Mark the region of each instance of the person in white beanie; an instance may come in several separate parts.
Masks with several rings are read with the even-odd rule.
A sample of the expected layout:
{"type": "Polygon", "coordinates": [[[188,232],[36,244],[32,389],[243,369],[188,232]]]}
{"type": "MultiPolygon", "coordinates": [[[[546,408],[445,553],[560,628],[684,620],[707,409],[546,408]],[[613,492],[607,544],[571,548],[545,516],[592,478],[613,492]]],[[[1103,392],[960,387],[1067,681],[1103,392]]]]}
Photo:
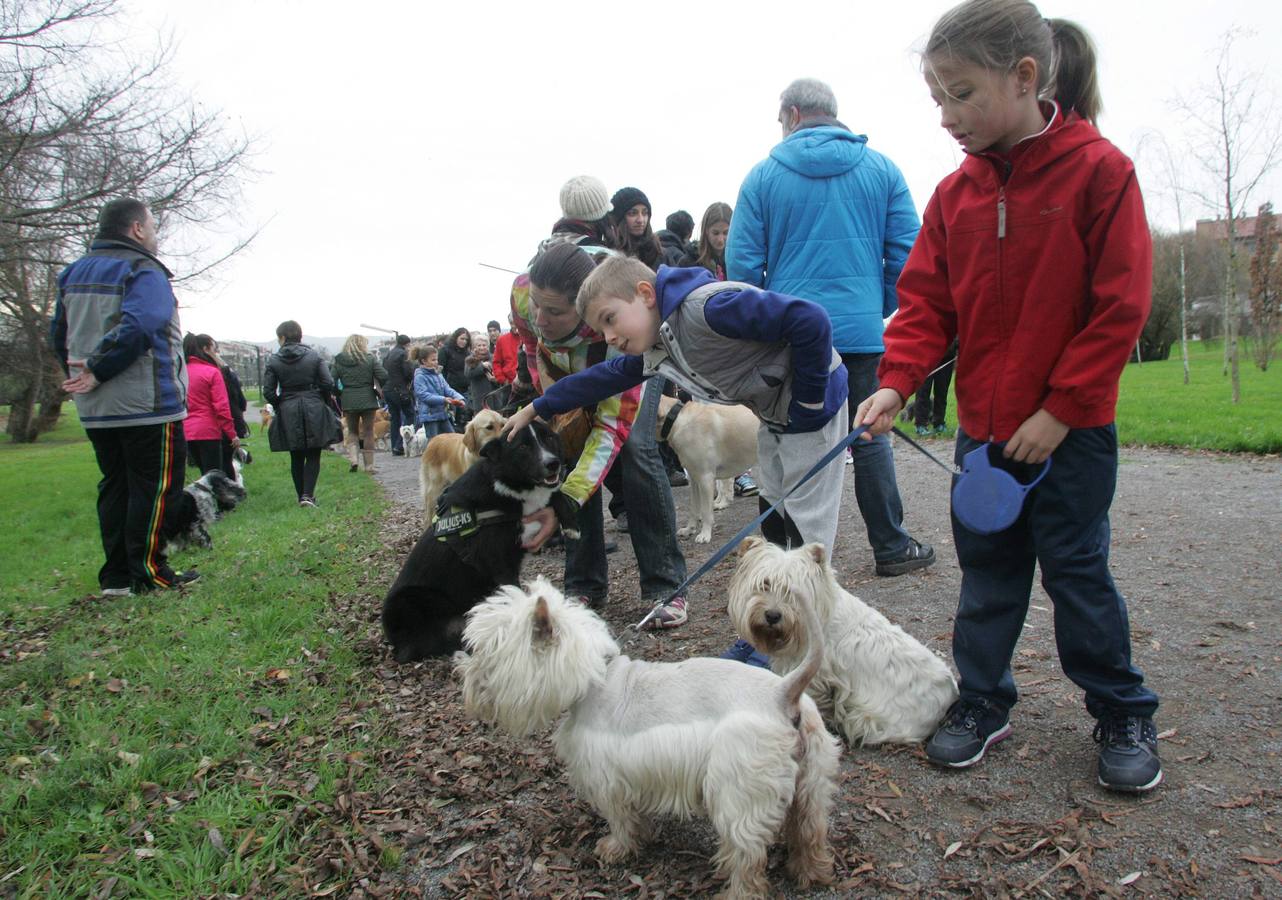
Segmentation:
{"type": "Polygon", "coordinates": [[[611,206],[610,196],[603,182],[593,176],[579,175],[571,178],[562,185],[559,196],[562,217],[553,225],[551,235],[540,243],[539,252],[558,243],[574,243],[583,247],[615,247],[615,232],[610,218],[611,206]]]}

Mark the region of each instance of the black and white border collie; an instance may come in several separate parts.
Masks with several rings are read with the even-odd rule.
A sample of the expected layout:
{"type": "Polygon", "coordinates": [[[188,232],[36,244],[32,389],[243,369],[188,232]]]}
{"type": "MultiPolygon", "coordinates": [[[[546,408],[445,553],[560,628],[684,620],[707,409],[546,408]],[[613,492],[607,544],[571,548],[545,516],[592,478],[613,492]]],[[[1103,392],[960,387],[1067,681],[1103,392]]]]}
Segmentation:
{"type": "Polygon", "coordinates": [[[207,549],[213,546],[207,527],[247,497],[245,487],[232,481],[222,470],[210,470],[184,489],[177,504],[166,515],[164,529],[167,555],[193,544],[207,549]]]}
{"type": "Polygon", "coordinates": [[[538,530],[536,525],[521,526],[522,517],[547,506],[564,479],[565,467],[560,437],[537,420],[510,441],[506,435],[490,440],[480,450],[480,459],[441,494],[434,523],[420,536],[383,602],[382,623],[396,661],[405,662],[459,651],[466,613],[502,585],[517,585],[525,551],[521,542],[538,530]]]}

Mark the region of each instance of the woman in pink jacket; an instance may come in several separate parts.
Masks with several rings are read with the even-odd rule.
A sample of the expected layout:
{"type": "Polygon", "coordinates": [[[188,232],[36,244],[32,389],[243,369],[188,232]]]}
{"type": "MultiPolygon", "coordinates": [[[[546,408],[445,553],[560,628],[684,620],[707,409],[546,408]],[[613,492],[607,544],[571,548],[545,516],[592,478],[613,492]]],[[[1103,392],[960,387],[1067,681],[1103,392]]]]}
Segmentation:
{"type": "Polygon", "coordinates": [[[183,424],[189,463],[195,465],[203,474],[219,468],[234,480],[235,474],[230,454],[223,454],[223,438],[228,440],[233,451],[239,446],[223,376],[219,367],[200,346],[196,336],[189,333],[184,337],[184,351],[188,361],[188,415],[183,424]]]}

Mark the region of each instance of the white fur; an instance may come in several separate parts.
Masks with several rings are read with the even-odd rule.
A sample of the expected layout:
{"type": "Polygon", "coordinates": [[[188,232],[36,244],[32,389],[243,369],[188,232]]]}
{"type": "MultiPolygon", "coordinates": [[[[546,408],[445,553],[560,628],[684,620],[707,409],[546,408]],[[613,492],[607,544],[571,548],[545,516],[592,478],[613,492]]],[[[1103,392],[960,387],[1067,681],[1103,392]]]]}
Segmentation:
{"type": "MultiPolygon", "coordinates": [[[[543,577],[524,590],[508,586],[469,612],[463,641],[472,653],[458,663],[468,712],[520,736],[547,727],[565,714],[552,739],[574,789],[608,821],[610,831],[596,844],[596,853],[605,863],[616,863],[637,850],[654,815],[708,816],[720,839],[714,862],[728,882],[725,897],[765,897],[768,886],[765,871],[768,846],[782,829],[787,838],[789,871],[802,886],[830,880],[833,861],[827,838],[827,821],[834,793],[839,747],[825,729],[816,705],[802,693],[805,674],[783,679],[763,669],[721,659],[693,659],[678,663],[651,663],[623,657],[602,619],[585,607],[569,601],[543,577]]],[[[806,672],[812,674],[819,660],[811,658],[806,672]]]]}
{"type": "MultiPolygon", "coordinates": [[[[679,529],[678,535],[684,537],[694,534],[695,543],[707,543],[711,540],[714,510],[728,507],[734,490],[727,481],[753,467],[757,461],[757,435],[759,424],[757,417],[747,407],[704,403],[692,401],[684,405],[672,425],[667,441],[677,453],[689,476],[691,495],[688,524],[679,529]]],[[[676,400],[661,396],[656,427],[661,431],[664,419],[676,400]]]]}
{"type": "Polygon", "coordinates": [[[820,543],[789,551],[756,538],[748,538],[741,547],[739,564],[729,583],[728,610],[739,636],[771,656],[772,669],[784,674],[800,664],[808,646],[797,607],[798,600],[810,603],[821,622],[825,651],[823,664],[808,689],[829,722],[833,722],[852,744],[913,743],[928,738],[958,695],[956,683],[946,664],[922,644],[838,584],[820,543]]]}
{"type": "Polygon", "coordinates": [[[405,452],[408,457],[416,457],[421,456],[428,443],[428,439],[422,426],[412,430],[410,426],[402,426],[401,430],[405,452]],[[410,429],[409,436],[406,436],[406,429],[410,429]]]}

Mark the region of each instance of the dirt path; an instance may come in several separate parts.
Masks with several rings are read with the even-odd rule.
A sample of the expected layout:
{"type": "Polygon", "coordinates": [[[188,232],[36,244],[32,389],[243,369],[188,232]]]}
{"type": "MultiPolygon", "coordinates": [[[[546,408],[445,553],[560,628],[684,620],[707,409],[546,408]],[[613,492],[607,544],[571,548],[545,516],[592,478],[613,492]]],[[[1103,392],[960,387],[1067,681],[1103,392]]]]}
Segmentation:
{"type": "MultiPolygon", "coordinates": [[[[1078,691],[1058,669],[1048,597],[1037,587],[1014,665],[1022,700],[1012,713],[1014,735],[970,773],[941,772],[927,765],[919,748],[845,749],[833,830],[839,873],[835,887],[800,897],[1030,893],[1282,896],[1282,728],[1277,711],[1282,697],[1282,609],[1278,559],[1282,541],[1282,460],[1149,450],[1126,450],[1113,509],[1113,570],[1130,607],[1135,660],[1163,700],[1157,720],[1167,782],[1151,796],[1135,801],[1096,787],[1091,726],[1078,691]]],[[[518,742],[463,717],[446,662],[400,667],[391,662],[378,640],[375,597],[367,597],[363,646],[403,737],[402,750],[382,760],[399,786],[392,791],[398,825],[383,838],[407,848],[400,869],[381,878],[383,890],[427,895],[699,896],[710,892],[711,835],[703,823],[662,822],[662,838],[628,865],[602,869],[590,854],[604,824],[569,792],[545,735],[518,742]]],[[[910,532],[934,544],[941,560],[924,574],[876,579],[847,471],[843,527],[833,563],[844,585],[947,658],[959,578],[947,523],[947,475],[903,444],[895,457],[910,532]]],[[[696,586],[687,627],[631,644],[630,655],[665,661],[719,653],[733,638],[721,596],[731,563],[725,563],[696,586]]],[[[397,501],[387,584],[416,536],[417,462],[379,454],[380,479],[397,501]]],[[[606,617],[617,632],[641,616],[632,551],[626,539],[610,558],[612,591],[606,617]]],[[[755,514],[756,502],[741,500],[719,517],[712,545],[682,544],[692,569],[755,514]]],[[[561,578],[562,556],[545,553],[527,560],[526,573],[561,578]]],[[[798,897],[779,869],[772,868],[773,889],[798,897]]],[[[688,502],[688,488],[674,491],[679,508],[688,502]]]]}

